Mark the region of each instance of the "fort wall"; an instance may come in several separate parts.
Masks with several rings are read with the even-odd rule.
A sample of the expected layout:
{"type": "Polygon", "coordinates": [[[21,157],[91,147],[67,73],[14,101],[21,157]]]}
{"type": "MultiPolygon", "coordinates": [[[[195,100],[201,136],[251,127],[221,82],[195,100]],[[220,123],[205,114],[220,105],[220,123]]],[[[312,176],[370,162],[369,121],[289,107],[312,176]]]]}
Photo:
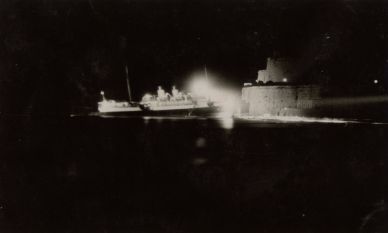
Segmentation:
{"type": "Polygon", "coordinates": [[[321,98],[321,90],[319,86],[311,85],[277,85],[275,86],[254,86],[244,87],[242,90],[242,106],[241,113],[254,116],[266,115],[267,114],[279,116],[286,115],[303,115],[312,109],[316,107],[316,105],[321,98]]]}

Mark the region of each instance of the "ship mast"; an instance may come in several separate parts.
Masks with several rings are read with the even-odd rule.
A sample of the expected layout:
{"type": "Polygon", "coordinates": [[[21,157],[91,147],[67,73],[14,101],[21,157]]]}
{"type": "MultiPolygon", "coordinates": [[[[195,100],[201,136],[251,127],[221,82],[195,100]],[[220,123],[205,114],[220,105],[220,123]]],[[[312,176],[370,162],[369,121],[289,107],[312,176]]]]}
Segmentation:
{"type": "Polygon", "coordinates": [[[131,94],[130,84],[129,79],[128,69],[127,65],[125,65],[126,81],[127,84],[127,88],[129,100],[130,103],[132,101],[131,94]]]}
{"type": "Polygon", "coordinates": [[[205,78],[206,82],[208,82],[208,78],[206,64],[204,67],[205,78]]]}
{"type": "MultiPolygon", "coordinates": [[[[206,85],[209,85],[208,75],[206,65],[204,67],[205,81],[206,85]]],[[[210,93],[209,95],[208,90],[206,94],[208,95],[206,97],[209,102],[210,99],[210,93]]]]}

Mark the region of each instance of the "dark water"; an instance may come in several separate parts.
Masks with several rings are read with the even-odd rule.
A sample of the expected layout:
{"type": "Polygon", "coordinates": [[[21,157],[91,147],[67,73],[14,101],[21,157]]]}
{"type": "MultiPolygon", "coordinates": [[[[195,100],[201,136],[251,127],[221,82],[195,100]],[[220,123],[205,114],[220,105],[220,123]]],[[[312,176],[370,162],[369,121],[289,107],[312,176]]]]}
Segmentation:
{"type": "Polygon", "coordinates": [[[387,188],[388,125],[368,124],[293,123],[257,122],[240,120],[223,122],[216,119],[181,118],[101,118],[97,117],[41,118],[2,117],[0,128],[0,232],[99,232],[104,233],[121,232],[307,232],[387,232],[387,215],[385,199],[387,188]]]}

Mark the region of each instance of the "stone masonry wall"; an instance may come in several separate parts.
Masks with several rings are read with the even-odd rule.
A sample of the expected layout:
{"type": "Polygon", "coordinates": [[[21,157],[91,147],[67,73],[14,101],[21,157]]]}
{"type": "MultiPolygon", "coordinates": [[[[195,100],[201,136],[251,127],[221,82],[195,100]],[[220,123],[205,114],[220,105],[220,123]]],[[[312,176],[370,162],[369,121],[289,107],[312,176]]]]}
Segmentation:
{"type": "Polygon", "coordinates": [[[241,113],[256,116],[268,114],[273,115],[303,115],[304,112],[315,107],[315,103],[320,99],[320,87],[312,85],[288,86],[282,86],[258,86],[244,87],[242,91],[242,99],[243,105],[241,113]]]}

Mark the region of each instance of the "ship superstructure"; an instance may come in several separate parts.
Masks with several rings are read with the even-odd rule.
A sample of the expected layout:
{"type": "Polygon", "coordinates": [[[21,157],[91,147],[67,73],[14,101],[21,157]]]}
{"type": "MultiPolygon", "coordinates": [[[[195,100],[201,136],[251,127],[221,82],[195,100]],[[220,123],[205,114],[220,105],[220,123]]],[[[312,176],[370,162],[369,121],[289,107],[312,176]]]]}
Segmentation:
{"type": "Polygon", "coordinates": [[[189,93],[180,92],[175,86],[172,87],[171,94],[167,92],[159,85],[156,95],[147,94],[143,96],[142,100],[139,104],[140,108],[144,111],[150,114],[156,115],[163,114],[180,114],[189,115],[194,114],[196,115],[207,114],[218,111],[218,107],[215,106],[213,102],[206,97],[193,95],[189,93]]]}
{"type": "Polygon", "coordinates": [[[101,91],[102,101],[98,102],[98,111],[101,113],[115,113],[136,112],[140,112],[141,110],[138,105],[139,104],[129,102],[127,101],[120,101],[110,100],[106,99],[103,91],[101,91]]]}

